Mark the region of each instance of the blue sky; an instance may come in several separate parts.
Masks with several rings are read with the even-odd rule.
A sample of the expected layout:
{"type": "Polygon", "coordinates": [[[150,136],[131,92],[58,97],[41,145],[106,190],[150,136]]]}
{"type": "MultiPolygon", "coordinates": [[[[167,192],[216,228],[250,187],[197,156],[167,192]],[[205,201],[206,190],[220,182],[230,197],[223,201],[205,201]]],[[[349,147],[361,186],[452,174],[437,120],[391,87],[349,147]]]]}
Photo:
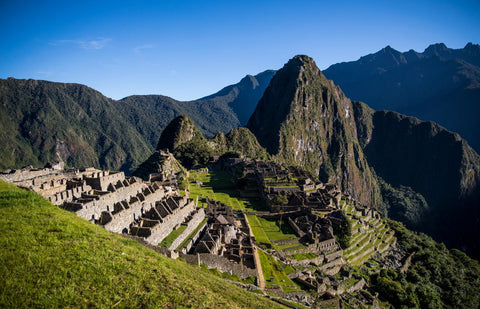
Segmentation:
{"type": "Polygon", "coordinates": [[[300,0],[290,1],[227,1],[40,1],[0,0],[0,79],[9,77],[40,79],[62,82],[72,82],[85,84],[114,99],[119,99],[132,94],[164,94],[180,100],[196,99],[213,93],[230,84],[236,83],[247,74],[256,74],[267,69],[279,69],[295,54],[306,54],[314,58],[321,70],[337,62],[357,60],[361,56],[375,52],[388,45],[400,51],[412,49],[421,52],[430,44],[442,42],[452,48],[461,48],[469,42],[480,43],[480,1],[304,1],[300,0]]]}

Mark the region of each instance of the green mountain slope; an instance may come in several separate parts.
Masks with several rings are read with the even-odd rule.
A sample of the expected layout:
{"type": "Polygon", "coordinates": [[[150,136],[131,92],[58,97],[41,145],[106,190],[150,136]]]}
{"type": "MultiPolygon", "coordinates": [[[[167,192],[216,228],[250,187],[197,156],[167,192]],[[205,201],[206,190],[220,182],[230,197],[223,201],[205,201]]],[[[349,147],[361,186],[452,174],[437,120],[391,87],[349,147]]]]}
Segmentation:
{"type": "Polygon", "coordinates": [[[2,249],[0,255],[0,307],[11,308],[36,307],[74,307],[169,308],[184,307],[207,308],[269,308],[280,307],[278,304],[229,284],[208,273],[200,271],[198,267],[164,257],[134,241],[108,232],[104,229],[50,204],[38,195],[18,188],[0,181],[0,245],[2,249]]]}
{"type": "Polygon", "coordinates": [[[224,88],[215,94],[193,101],[181,102],[168,97],[157,95],[137,95],[127,97],[121,100],[123,107],[131,122],[135,123],[139,131],[152,145],[156,145],[159,135],[171,120],[180,115],[187,115],[204,135],[209,138],[220,132],[226,133],[235,128],[243,125],[250,116],[275,72],[270,70],[253,76],[248,75],[238,83],[224,88]]]}
{"type": "Polygon", "coordinates": [[[105,97],[100,93],[88,87],[77,84],[68,84],[31,80],[9,79],[0,81],[0,142],[3,146],[0,152],[0,168],[17,168],[30,164],[38,166],[47,162],[61,159],[69,166],[94,166],[106,169],[129,170],[145,159],[145,153],[149,153],[152,148],[138,132],[136,128],[124,119],[122,108],[117,102],[105,97]]]}
{"type": "Polygon", "coordinates": [[[205,136],[212,137],[219,132],[226,133],[242,124],[250,115],[275,71],[266,71],[255,76],[249,75],[236,84],[226,87],[217,93],[199,100],[187,102],[180,102],[168,97],[158,95],[132,96],[119,101],[115,101],[84,85],[57,83],[45,81],[9,79],[0,81],[0,143],[5,146],[0,149],[0,169],[18,168],[28,165],[42,165],[49,161],[63,160],[69,166],[93,166],[104,169],[122,170],[130,173],[155,149],[160,133],[172,119],[183,114],[188,115],[205,136]]]}
{"type": "Polygon", "coordinates": [[[363,204],[375,207],[404,222],[410,227],[428,233],[437,240],[445,242],[451,247],[464,249],[473,256],[480,257],[480,248],[475,238],[480,234],[480,156],[457,134],[450,132],[436,124],[391,112],[376,112],[365,104],[350,101],[337,86],[324,77],[311,58],[304,56],[296,56],[277,72],[259,103],[247,126],[257,137],[259,141],[276,159],[289,164],[299,165],[318,175],[321,180],[335,183],[345,192],[351,195],[363,204]]]}
{"type": "Polygon", "coordinates": [[[306,56],[296,56],[289,61],[273,78],[247,125],[265,148],[280,161],[294,165],[299,165],[317,175],[324,182],[329,181],[335,183],[345,192],[350,194],[363,204],[368,205],[376,205],[379,201],[379,188],[371,172],[357,138],[356,125],[352,113],[352,103],[338,87],[324,77],[312,59],[306,56]]]}

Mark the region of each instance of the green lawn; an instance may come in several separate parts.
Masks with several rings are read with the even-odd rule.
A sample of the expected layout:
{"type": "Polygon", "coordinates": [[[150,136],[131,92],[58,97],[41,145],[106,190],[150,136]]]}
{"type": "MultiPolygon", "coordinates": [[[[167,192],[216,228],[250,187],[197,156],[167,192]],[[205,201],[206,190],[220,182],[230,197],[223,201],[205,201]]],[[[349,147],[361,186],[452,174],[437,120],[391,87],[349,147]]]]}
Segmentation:
{"type": "Polygon", "coordinates": [[[260,224],[270,241],[284,240],[289,239],[296,238],[296,235],[285,220],[281,220],[281,228],[279,225],[279,221],[273,220],[269,220],[259,217],[257,217],[260,224]]]}
{"type": "Polygon", "coordinates": [[[255,215],[247,215],[247,218],[251,227],[253,233],[255,237],[256,242],[259,243],[264,243],[272,245],[259,220],[258,221],[259,218],[255,215]]]}
{"type": "Polygon", "coordinates": [[[299,285],[288,278],[288,273],[293,272],[293,268],[289,266],[283,267],[285,266],[282,262],[277,261],[271,256],[259,249],[258,252],[266,285],[268,289],[268,287],[280,286],[284,292],[291,292],[300,291],[301,289],[299,285]],[[273,281],[271,280],[273,277],[273,281]]]}
{"type": "Polygon", "coordinates": [[[252,201],[248,199],[237,197],[237,190],[230,174],[224,171],[211,171],[207,174],[199,174],[194,171],[190,171],[189,183],[190,197],[194,199],[199,198],[199,205],[203,205],[200,203],[205,203],[205,197],[209,197],[210,199],[214,199],[232,207],[237,210],[250,211],[254,211],[263,210],[262,203],[259,201],[252,201]],[[201,186],[197,185],[197,181],[202,182],[201,186]]]}
{"type": "Polygon", "coordinates": [[[134,241],[112,233],[53,205],[34,193],[0,182],[0,308],[57,308],[61,307],[140,308],[175,308],[182,307],[205,308],[266,308],[283,307],[278,304],[229,284],[209,273],[198,271],[198,267],[164,257],[134,241]]]}

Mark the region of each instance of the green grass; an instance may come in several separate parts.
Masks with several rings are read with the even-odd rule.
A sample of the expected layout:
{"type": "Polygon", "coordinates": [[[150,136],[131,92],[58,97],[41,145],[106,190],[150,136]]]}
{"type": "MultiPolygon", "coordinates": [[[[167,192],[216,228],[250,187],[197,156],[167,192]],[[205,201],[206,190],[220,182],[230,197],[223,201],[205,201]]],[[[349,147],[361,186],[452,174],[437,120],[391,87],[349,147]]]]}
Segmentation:
{"type": "Polygon", "coordinates": [[[290,257],[292,257],[296,260],[299,261],[308,259],[312,259],[318,256],[313,253],[304,253],[302,254],[295,254],[290,257]]]}
{"type": "Polygon", "coordinates": [[[206,174],[199,174],[194,171],[190,171],[189,183],[190,197],[195,200],[198,196],[199,202],[205,202],[205,197],[209,197],[210,199],[214,199],[232,207],[237,210],[252,211],[265,210],[261,202],[238,197],[236,197],[237,191],[234,182],[232,182],[233,177],[228,172],[222,171],[211,171],[206,174]],[[195,182],[199,181],[203,183],[200,187],[195,182]]]}
{"type": "Polygon", "coordinates": [[[247,218],[251,227],[253,233],[255,237],[256,242],[259,243],[263,243],[272,245],[259,220],[258,221],[259,218],[255,215],[247,215],[247,218]]]}
{"type": "Polygon", "coordinates": [[[267,254],[261,250],[258,250],[260,260],[265,281],[267,287],[280,286],[284,292],[292,292],[301,290],[300,286],[288,278],[287,274],[294,270],[289,266],[285,267],[282,263],[277,261],[271,256],[267,254]],[[273,277],[273,283],[271,280],[273,277]]]}
{"type": "Polygon", "coordinates": [[[71,213],[54,206],[36,194],[19,189],[0,181],[0,296],[0,308],[51,307],[152,308],[196,307],[201,308],[261,307],[265,308],[280,307],[280,305],[231,285],[208,273],[198,271],[198,267],[164,257],[134,241],[109,232],[71,213]]]}
{"type": "Polygon", "coordinates": [[[175,239],[177,239],[187,227],[187,225],[185,224],[183,224],[178,227],[178,228],[174,230],[166,237],[165,237],[159,245],[160,246],[169,248],[175,239]]]}
{"type": "Polygon", "coordinates": [[[285,220],[282,220],[281,228],[279,225],[279,221],[273,220],[269,220],[259,217],[258,216],[258,221],[265,232],[270,241],[285,240],[289,239],[296,238],[296,235],[285,220]]]}

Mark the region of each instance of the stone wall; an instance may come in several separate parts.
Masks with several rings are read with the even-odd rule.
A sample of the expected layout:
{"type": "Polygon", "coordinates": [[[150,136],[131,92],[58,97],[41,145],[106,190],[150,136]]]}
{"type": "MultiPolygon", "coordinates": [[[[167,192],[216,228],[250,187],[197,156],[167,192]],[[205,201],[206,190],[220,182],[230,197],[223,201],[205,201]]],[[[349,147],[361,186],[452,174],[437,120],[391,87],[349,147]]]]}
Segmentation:
{"type": "MultiPolygon", "coordinates": [[[[30,184],[34,185],[35,183],[33,179],[34,178],[40,177],[53,174],[59,171],[47,168],[43,169],[35,169],[31,168],[26,168],[18,170],[14,170],[13,172],[9,173],[0,173],[0,179],[4,180],[4,181],[12,183],[17,182],[23,182],[29,180],[30,184]]],[[[21,184],[16,184],[19,185],[21,184]]]]}
{"type": "Polygon", "coordinates": [[[327,262],[337,259],[339,257],[343,257],[343,250],[339,250],[332,253],[328,254],[325,255],[325,259],[327,262]]]}
{"type": "Polygon", "coordinates": [[[185,248],[180,251],[184,254],[187,254],[191,249],[203,233],[206,229],[208,226],[207,222],[204,223],[204,224],[191,239],[185,248]]]}
{"type": "Polygon", "coordinates": [[[84,180],[94,189],[103,191],[107,191],[109,184],[114,184],[125,179],[124,172],[119,172],[97,171],[91,174],[83,176],[84,180]]]}
{"type": "Polygon", "coordinates": [[[145,239],[146,241],[153,245],[157,245],[167,236],[172,232],[174,228],[180,225],[189,214],[195,211],[195,205],[192,200],[185,205],[174,210],[173,213],[163,218],[163,222],[157,224],[151,228],[151,235],[145,239]]]}
{"type": "Polygon", "coordinates": [[[72,189],[67,190],[53,194],[53,195],[48,197],[47,199],[52,203],[55,205],[59,206],[66,202],[70,202],[74,200],[75,199],[81,198],[82,194],[83,193],[92,190],[91,186],[84,184],[86,185],[79,186],[72,189]]]}
{"type": "Polygon", "coordinates": [[[129,204],[132,203],[132,199],[141,201],[144,204],[153,203],[162,199],[165,197],[165,190],[159,186],[155,192],[152,186],[147,187],[142,183],[133,183],[131,186],[119,188],[117,191],[95,192],[99,194],[94,197],[81,200],[78,202],[64,204],[64,208],[75,211],[77,215],[88,220],[100,220],[102,212],[114,212],[114,205],[119,202],[126,200],[129,204]],[[140,189],[143,188],[142,193],[137,193],[140,189]]]}
{"type": "Polygon", "coordinates": [[[202,221],[205,217],[205,213],[204,208],[198,208],[190,220],[187,224],[187,228],[173,241],[169,249],[171,250],[175,250],[195,229],[202,221]]]}
{"type": "Polygon", "coordinates": [[[305,234],[296,224],[289,216],[288,221],[288,222],[292,228],[299,237],[303,237],[305,234]]]}
{"type": "Polygon", "coordinates": [[[222,272],[226,272],[232,275],[237,275],[239,278],[244,279],[250,277],[256,277],[257,273],[256,269],[252,269],[240,264],[233,262],[222,256],[214,255],[206,253],[202,253],[197,255],[185,254],[180,254],[180,257],[184,258],[188,263],[199,264],[197,263],[203,264],[209,269],[216,269],[222,272]]]}

